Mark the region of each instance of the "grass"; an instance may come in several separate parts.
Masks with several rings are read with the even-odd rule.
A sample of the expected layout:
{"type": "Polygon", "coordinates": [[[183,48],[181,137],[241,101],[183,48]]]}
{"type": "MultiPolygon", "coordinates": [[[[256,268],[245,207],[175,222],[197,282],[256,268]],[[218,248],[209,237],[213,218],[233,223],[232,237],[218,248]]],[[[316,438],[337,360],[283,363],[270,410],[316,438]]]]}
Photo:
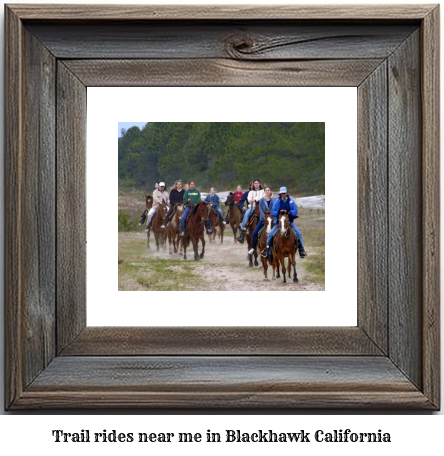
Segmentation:
{"type": "MultiPolygon", "coordinates": [[[[179,260],[169,259],[168,260],[156,258],[151,254],[157,252],[153,249],[148,254],[146,247],[146,237],[140,235],[140,233],[123,233],[119,235],[119,256],[118,260],[119,282],[119,290],[152,291],[181,291],[194,288],[190,286],[199,277],[194,273],[192,265],[179,260]]],[[[152,241],[150,246],[156,248],[152,241]]]]}
{"type": "Polygon", "coordinates": [[[305,280],[316,283],[325,283],[325,210],[313,209],[300,209],[299,214],[300,218],[296,219],[296,224],[302,234],[303,241],[307,251],[307,256],[303,261],[306,274],[305,280]]]}

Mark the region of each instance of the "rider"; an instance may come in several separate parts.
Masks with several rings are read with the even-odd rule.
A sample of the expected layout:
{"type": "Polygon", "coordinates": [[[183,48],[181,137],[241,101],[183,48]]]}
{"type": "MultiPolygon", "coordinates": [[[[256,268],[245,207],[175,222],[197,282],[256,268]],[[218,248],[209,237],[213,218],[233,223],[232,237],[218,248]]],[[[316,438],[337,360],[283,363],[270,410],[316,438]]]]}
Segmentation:
{"type": "Polygon", "coordinates": [[[243,194],[240,199],[238,203],[239,206],[242,210],[244,213],[247,209],[249,204],[248,201],[248,197],[249,193],[254,187],[253,182],[250,182],[249,186],[249,190],[248,190],[245,192],[243,194]],[[246,202],[247,203],[247,207],[244,207],[244,203],[246,202]]]}
{"type": "Polygon", "coordinates": [[[255,250],[255,242],[259,232],[264,225],[265,221],[265,212],[270,212],[276,200],[273,196],[270,186],[265,186],[264,190],[265,192],[265,196],[259,200],[260,219],[253,233],[251,238],[249,254],[253,254],[255,250]]]}
{"type": "Polygon", "coordinates": [[[170,203],[170,207],[165,220],[161,228],[164,230],[174,210],[175,204],[178,203],[182,203],[185,191],[183,189],[183,181],[179,180],[175,182],[174,187],[170,192],[169,197],[170,203]]]}
{"type": "MultiPolygon", "coordinates": [[[[240,185],[238,185],[236,191],[233,193],[234,197],[234,203],[239,205],[239,201],[240,201],[244,194],[242,190],[242,186],[240,185]]],[[[225,218],[226,224],[230,223],[229,222],[228,220],[229,212],[229,207],[228,209],[225,218]]],[[[248,192],[246,192],[247,194],[247,198],[248,196],[248,192]]]]}
{"type": "Polygon", "coordinates": [[[215,192],[215,188],[211,186],[210,193],[205,197],[205,202],[211,202],[211,206],[216,210],[221,218],[223,224],[227,224],[224,218],[223,212],[220,207],[220,201],[219,197],[215,192]]]}
{"type": "MultiPolygon", "coordinates": [[[[181,238],[185,236],[185,222],[191,209],[192,205],[198,204],[201,200],[201,195],[199,191],[195,187],[195,182],[190,180],[189,185],[189,189],[185,191],[183,198],[183,202],[186,204],[186,208],[181,218],[180,229],[181,230],[180,234],[181,238]]],[[[213,230],[207,226],[207,234],[211,234],[213,230]]]]}
{"type": "Polygon", "coordinates": [[[249,209],[245,213],[240,229],[241,233],[237,239],[240,243],[244,243],[245,233],[247,230],[245,226],[248,221],[254,210],[255,206],[261,198],[265,196],[264,190],[262,189],[261,184],[259,179],[255,179],[253,182],[253,189],[249,191],[248,196],[249,209]]]}
{"type": "Polygon", "coordinates": [[[165,183],[160,181],[158,190],[154,190],[153,195],[153,205],[148,214],[147,221],[147,227],[145,232],[149,232],[151,221],[158,207],[162,203],[169,204],[169,195],[165,188],[165,183]]]}
{"type": "Polygon", "coordinates": [[[303,244],[301,233],[294,223],[294,219],[298,218],[298,209],[293,199],[288,194],[286,187],[281,187],[279,191],[279,197],[273,205],[271,212],[271,214],[274,218],[274,226],[267,237],[266,246],[261,252],[261,256],[266,257],[270,250],[271,240],[279,227],[278,222],[279,215],[282,211],[286,211],[289,216],[289,220],[292,228],[297,234],[299,242],[299,253],[301,258],[305,258],[306,254],[303,244]]]}

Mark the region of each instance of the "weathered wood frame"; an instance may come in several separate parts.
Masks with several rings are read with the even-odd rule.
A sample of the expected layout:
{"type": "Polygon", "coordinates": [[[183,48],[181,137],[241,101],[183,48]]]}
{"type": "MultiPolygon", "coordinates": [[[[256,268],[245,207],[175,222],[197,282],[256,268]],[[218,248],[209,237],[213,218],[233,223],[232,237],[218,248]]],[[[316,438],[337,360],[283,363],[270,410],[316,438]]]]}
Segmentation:
{"type": "Polygon", "coordinates": [[[418,408],[434,410],[440,407],[439,294],[439,10],[437,5],[382,6],[176,7],[56,5],[6,5],[6,37],[6,409],[112,407],[133,407],[418,408]],[[97,328],[85,326],[85,177],[86,87],[117,85],[346,85],[358,87],[358,327],[345,328],[97,328]]]}

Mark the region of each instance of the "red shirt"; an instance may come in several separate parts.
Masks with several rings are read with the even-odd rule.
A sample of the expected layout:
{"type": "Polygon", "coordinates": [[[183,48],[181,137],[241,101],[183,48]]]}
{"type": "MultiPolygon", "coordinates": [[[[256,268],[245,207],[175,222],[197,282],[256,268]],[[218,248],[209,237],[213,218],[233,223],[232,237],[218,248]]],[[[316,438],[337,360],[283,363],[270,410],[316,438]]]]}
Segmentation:
{"type": "Polygon", "coordinates": [[[243,192],[235,191],[234,194],[234,200],[236,204],[239,202],[243,195],[243,192]]]}

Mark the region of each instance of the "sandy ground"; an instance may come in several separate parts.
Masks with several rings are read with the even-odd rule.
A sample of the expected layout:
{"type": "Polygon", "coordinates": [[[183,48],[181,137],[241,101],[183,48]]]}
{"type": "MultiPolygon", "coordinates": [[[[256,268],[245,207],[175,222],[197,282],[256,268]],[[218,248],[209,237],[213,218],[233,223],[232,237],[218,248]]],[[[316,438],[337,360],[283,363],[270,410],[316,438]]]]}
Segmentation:
{"type": "MultiPolygon", "coordinates": [[[[246,244],[233,243],[232,230],[227,228],[222,245],[218,237],[215,243],[210,243],[206,234],[205,254],[203,260],[195,261],[192,246],[187,249],[187,260],[181,260],[193,265],[194,274],[199,275],[203,280],[197,289],[212,291],[243,291],[254,290],[259,291],[263,290],[286,291],[324,291],[324,284],[312,283],[306,280],[306,274],[304,268],[304,261],[297,256],[296,261],[296,267],[299,283],[288,282],[283,285],[282,274],[280,279],[272,280],[272,269],[269,265],[268,274],[269,280],[265,280],[260,256],[258,256],[259,266],[250,268],[248,265],[246,244]],[[205,286],[201,287],[203,282],[205,286]]],[[[166,250],[157,252],[151,238],[150,243],[152,248],[141,254],[141,258],[148,260],[153,258],[160,259],[181,259],[184,257],[178,253],[170,255],[168,249],[168,241],[166,250]]],[[[307,246],[307,251],[312,255],[316,255],[315,251],[307,246]]],[[[122,233],[125,237],[137,235],[135,233],[122,233]]],[[[181,267],[174,264],[170,269],[181,267]]],[[[202,247],[199,243],[199,254],[202,247]]]]}

